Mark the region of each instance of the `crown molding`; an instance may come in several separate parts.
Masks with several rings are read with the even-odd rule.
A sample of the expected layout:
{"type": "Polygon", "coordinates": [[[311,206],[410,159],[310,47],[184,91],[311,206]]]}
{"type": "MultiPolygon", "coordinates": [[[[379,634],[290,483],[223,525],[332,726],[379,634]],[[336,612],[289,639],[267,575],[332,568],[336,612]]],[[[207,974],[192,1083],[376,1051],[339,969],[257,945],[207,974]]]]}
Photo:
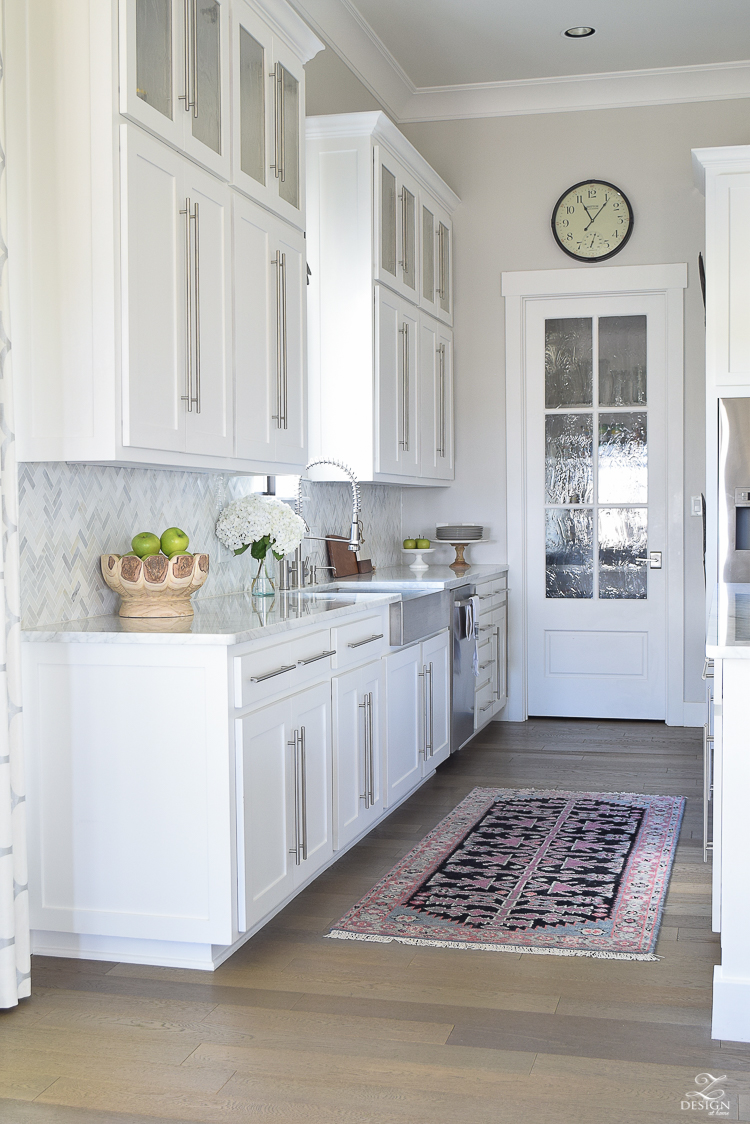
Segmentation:
{"type": "Polygon", "coordinates": [[[306,62],[325,48],[325,43],[315,36],[305,20],[294,14],[283,0],[262,0],[262,4],[255,0],[245,0],[249,7],[253,8],[263,21],[271,25],[272,29],[306,62]]]}
{"type": "Polygon", "coordinates": [[[750,171],[750,145],[695,149],[691,151],[693,165],[694,179],[697,188],[705,195],[706,191],[706,174],[717,175],[739,173],[745,173],[750,171]]]}
{"type": "Polygon", "coordinates": [[[306,119],[306,136],[308,140],[348,137],[371,137],[374,142],[384,144],[409,170],[420,183],[451,215],[460,203],[460,199],[401,132],[385,113],[377,111],[355,113],[311,116],[306,119]]]}
{"type": "Polygon", "coordinates": [[[290,0],[299,13],[346,64],[390,116],[399,124],[444,120],[562,112],[744,98],[750,98],[750,60],[710,64],[435,87],[416,87],[350,0],[290,0]]]}

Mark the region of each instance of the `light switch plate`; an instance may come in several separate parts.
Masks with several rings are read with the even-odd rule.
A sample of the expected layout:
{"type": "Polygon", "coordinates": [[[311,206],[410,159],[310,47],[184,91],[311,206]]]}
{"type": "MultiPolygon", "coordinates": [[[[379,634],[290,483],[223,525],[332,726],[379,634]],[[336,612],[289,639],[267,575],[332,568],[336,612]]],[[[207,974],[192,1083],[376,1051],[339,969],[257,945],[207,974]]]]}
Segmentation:
{"type": "Polygon", "coordinates": [[[702,514],[702,496],[691,496],[691,515],[700,517],[702,514]]]}

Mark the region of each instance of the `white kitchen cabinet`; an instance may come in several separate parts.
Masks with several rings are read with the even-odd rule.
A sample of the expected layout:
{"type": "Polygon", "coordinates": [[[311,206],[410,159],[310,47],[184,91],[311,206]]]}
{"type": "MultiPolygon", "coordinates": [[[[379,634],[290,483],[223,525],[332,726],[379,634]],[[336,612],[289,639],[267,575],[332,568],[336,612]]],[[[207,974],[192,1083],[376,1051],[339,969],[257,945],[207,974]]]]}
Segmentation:
{"type": "Polygon", "coordinates": [[[426,192],[421,192],[420,197],[420,282],[419,303],[424,310],[449,325],[453,324],[452,255],[452,223],[448,211],[426,192]]]}
{"type": "Polygon", "coordinates": [[[157,135],[224,180],[228,180],[230,171],[229,118],[229,0],[188,0],[184,4],[171,0],[120,0],[120,113],[157,135]]]}
{"type": "Polygon", "coordinates": [[[122,166],[123,296],[127,333],[123,341],[123,445],[231,457],[234,441],[228,305],[230,293],[229,190],[225,185],[155,139],[132,126],[122,126],[121,143],[122,166]]]}
{"type": "Polygon", "coordinates": [[[382,747],[380,718],[382,661],[378,659],[343,674],[334,676],[332,683],[333,729],[334,843],[336,849],[344,848],[381,818],[383,811],[382,780],[382,747]]]}
{"type": "MultiPolygon", "coordinates": [[[[304,192],[300,124],[304,110],[303,63],[323,46],[284,0],[236,0],[236,12],[253,13],[274,31],[271,50],[284,91],[277,99],[286,127],[272,130],[287,165],[276,185],[277,199],[264,202],[295,225],[278,223],[262,279],[270,272],[272,307],[263,331],[273,349],[265,369],[279,367],[285,423],[271,445],[247,430],[259,398],[268,392],[256,379],[234,386],[232,329],[257,316],[254,303],[234,291],[229,194],[232,106],[229,0],[120,0],[92,6],[88,0],[30,0],[10,15],[6,35],[15,63],[7,90],[9,142],[16,156],[8,183],[8,243],[18,263],[14,303],[14,360],[19,392],[17,419],[18,452],[20,460],[88,462],[265,473],[292,472],[306,461],[304,192]],[[285,256],[278,287],[286,292],[285,316],[279,313],[272,259],[278,250],[285,256]],[[244,413],[235,429],[235,393],[244,413]]],[[[273,99],[274,80],[264,77],[264,97],[273,99]]]]}
{"type": "Polygon", "coordinates": [[[451,328],[420,312],[418,357],[419,371],[418,387],[419,409],[420,456],[421,477],[439,480],[452,480],[454,475],[453,334],[451,328]]]}
{"type": "Polygon", "coordinates": [[[382,286],[376,288],[376,332],[375,365],[377,385],[378,472],[394,476],[414,477],[419,475],[420,461],[419,401],[418,386],[420,371],[418,364],[419,314],[415,307],[382,286]]]}
{"type": "Polygon", "coordinates": [[[393,652],[385,658],[385,708],[386,712],[385,789],[385,804],[389,808],[400,800],[450,754],[450,633],[445,631],[428,640],[393,652]]]}
{"type": "Polygon", "coordinates": [[[246,194],[297,226],[302,228],[304,216],[304,68],[301,53],[289,44],[297,42],[291,27],[274,32],[260,13],[259,7],[244,0],[234,0],[232,12],[233,112],[232,183],[246,194]]]}
{"type": "Polygon", "coordinates": [[[306,313],[306,260],[303,234],[237,193],[233,197],[234,295],[234,366],[236,397],[236,455],[249,461],[275,463],[280,471],[300,471],[307,462],[306,395],[304,372],[304,328],[306,313]]]}
{"type": "MultiPolygon", "coordinates": [[[[419,311],[425,272],[420,254],[422,224],[421,197],[433,200],[433,220],[448,219],[460,200],[383,114],[367,113],[307,118],[307,239],[311,273],[308,297],[309,456],[332,456],[350,465],[360,479],[416,485],[446,482],[453,479],[452,340],[445,336],[445,399],[435,393],[440,376],[426,334],[423,341],[420,325],[434,319],[434,334],[445,331],[439,325],[440,303],[435,297],[427,310],[419,311]],[[436,453],[438,440],[446,455],[436,453]]],[[[433,289],[439,282],[436,232],[433,259],[433,289]]],[[[338,479],[330,468],[313,469],[317,479],[338,479]]]]}
{"type": "Polygon", "coordinates": [[[478,583],[476,589],[480,607],[478,622],[478,675],[475,681],[475,730],[481,729],[497,716],[507,703],[507,576],[503,575],[488,582],[478,583]]]}

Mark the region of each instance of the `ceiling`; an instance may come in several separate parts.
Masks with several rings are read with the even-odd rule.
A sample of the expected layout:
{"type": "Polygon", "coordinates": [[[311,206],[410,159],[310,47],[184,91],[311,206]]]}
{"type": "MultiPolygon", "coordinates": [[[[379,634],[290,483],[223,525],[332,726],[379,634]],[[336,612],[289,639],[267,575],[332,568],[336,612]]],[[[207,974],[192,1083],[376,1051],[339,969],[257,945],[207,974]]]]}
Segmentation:
{"type": "Polygon", "coordinates": [[[292,0],[320,37],[344,60],[391,114],[401,121],[571,109],[750,96],[750,6],[746,0],[535,0],[531,3],[514,0],[292,0]],[[597,34],[583,39],[568,39],[561,34],[567,27],[593,25],[597,34]]]}

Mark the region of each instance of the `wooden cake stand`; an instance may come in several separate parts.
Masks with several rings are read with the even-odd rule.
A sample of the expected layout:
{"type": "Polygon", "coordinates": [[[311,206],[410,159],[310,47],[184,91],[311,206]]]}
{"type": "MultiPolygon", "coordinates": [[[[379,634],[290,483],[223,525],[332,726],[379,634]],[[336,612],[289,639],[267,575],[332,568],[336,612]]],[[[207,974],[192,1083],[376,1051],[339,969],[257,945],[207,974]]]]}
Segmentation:
{"type": "Polygon", "coordinates": [[[441,543],[454,546],[456,553],[455,560],[450,564],[450,568],[460,574],[469,569],[472,564],[464,558],[464,552],[467,546],[490,541],[485,539],[459,540],[435,539],[434,543],[441,543]]]}

